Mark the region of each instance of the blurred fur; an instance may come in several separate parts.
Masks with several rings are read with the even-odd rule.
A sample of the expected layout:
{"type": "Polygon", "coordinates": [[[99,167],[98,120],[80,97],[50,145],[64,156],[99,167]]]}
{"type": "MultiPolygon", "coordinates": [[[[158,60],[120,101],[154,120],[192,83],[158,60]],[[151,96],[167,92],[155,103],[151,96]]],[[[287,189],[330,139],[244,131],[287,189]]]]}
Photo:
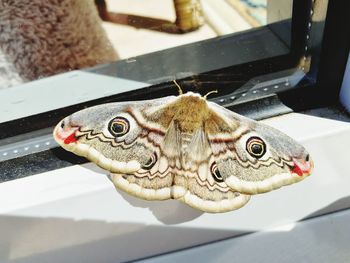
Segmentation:
{"type": "Polygon", "coordinates": [[[116,60],[118,57],[102,27],[100,18],[97,9],[93,0],[75,1],[77,0],[0,0],[0,53],[3,53],[9,68],[14,67],[22,81],[26,81],[67,71],[91,66],[116,60]]]}

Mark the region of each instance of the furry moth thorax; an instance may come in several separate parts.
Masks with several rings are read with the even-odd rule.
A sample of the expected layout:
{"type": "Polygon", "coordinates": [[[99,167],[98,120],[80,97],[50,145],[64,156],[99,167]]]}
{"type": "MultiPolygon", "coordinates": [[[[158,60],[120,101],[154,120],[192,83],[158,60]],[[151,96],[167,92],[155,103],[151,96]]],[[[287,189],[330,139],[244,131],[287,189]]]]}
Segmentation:
{"type": "Polygon", "coordinates": [[[305,148],[286,135],[273,128],[232,112],[194,93],[190,92],[179,96],[171,96],[153,100],[110,103],[88,108],[68,116],[57,125],[54,131],[55,140],[65,149],[85,157],[111,173],[111,178],[115,186],[135,196],[149,200],[177,199],[205,212],[223,212],[240,208],[248,202],[251,195],[270,191],[301,180],[311,173],[313,164],[305,148]]]}

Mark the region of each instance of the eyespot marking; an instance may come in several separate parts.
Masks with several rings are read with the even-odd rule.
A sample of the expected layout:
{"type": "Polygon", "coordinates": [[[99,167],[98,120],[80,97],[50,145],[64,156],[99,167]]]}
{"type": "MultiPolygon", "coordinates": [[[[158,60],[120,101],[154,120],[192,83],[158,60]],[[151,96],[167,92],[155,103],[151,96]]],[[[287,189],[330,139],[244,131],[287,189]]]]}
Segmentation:
{"type": "Polygon", "coordinates": [[[143,165],[142,166],[141,168],[145,170],[149,170],[154,166],[158,159],[157,154],[154,152],[147,162],[143,165]]]}
{"type": "Polygon", "coordinates": [[[266,152],[266,145],[264,141],[261,138],[254,136],[252,137],[251,137],[247,140],[246,147],[247,152],[253,157],[256,158],[261,158],[266,152]]]}
{"type": "Polygon", "coordinates": [[[109,122],[108,126],[108,130],[112,135],[116,137],[120,137],[128,133],[130,129],[130,125],[128,120],[125,117],[117,116],[109,122]]]}
{"type": "Polygon", "coordinates": [[[221,175],[216,163],[217,162],[213,162],[210,168],[211,173],[213,177],[216,182],[220,182],[219,183],[224,181],[222,175],[221,175]]]}

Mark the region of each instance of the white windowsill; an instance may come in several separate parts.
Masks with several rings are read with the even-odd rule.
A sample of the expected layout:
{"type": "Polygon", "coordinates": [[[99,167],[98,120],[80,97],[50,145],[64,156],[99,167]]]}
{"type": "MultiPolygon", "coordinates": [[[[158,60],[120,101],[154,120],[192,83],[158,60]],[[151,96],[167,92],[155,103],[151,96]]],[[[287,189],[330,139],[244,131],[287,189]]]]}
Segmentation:
{"type": "Polygon", "coordinates": [[[331,120],[292,113],[287,115],[269,119],[264,122],[281,130],[303,143],[309,151],[315,163],[315,170],[312,176],[297,184],[258,196],[253,196],[248,204],[240,210],[222,214],[210,214],[202,213],[174,200],[159,202],[152,202],[140,200],[116,190],[103,171],[92,164],[77,165],[0,184],[0,262],[29,262],[117,262],[141,258],[238,235],[249,232],[263,230],[285,225],[291,225],[304,218],[344,208],[350,207],[350,175],[347,168],[349,157],[347,151],[350,147],[350,124],[331,120]]]}

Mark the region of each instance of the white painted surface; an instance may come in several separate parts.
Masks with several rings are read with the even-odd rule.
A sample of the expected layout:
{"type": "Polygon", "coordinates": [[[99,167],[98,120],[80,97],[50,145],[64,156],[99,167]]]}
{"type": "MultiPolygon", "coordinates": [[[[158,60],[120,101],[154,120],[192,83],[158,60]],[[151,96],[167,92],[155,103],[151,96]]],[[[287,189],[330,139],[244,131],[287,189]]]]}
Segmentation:
{"type": "Polygon", "coordinates": [[[269,263],[293,263],[297,262],[308,263],[345,263],[349,262],[350,256],[350,229],[349,225],[350,217],[350,210],[348,210],[320,217],[279,228],[272,229],[222,241],[151,258],[143,260],[137,261],[137,263],[169,263],[186,262],[197,263],[210,262],[269,263]]]}
{"type": "Polygon", "coordinates": [[[150,85],[145,83],[97,74],[77,70],[26,83],[16,87],[2,90],[0,98],[0,123],[17,119],[69,106],[96,99],[142,88],[150,85]]]}
{"type": "Polygon", "coordinates": [[[309,151],[315,162],[315,171],[312,176],[297,184],[268,193],[253,197],[247,205],[239,210],[223,214],[208,214],[202,213],[174,200],[159,202],[150,202],[137,199],[115,190],[112,184],[100,169],[92,164],[78,165],[0,184],[0,262],[24,262],[28,263],[47,262],[117,262],[146,257],[249,232],[270,229],[280,226],[293,224],[297,221],[310,216],[336,210],[350,206],[350,178],[347,166],[350,157],[345,150],[350,148],[350,124],[331,120],[297,114],[290,114],[270,119],[264,122],[280,129],[303,143],[309,151]]]}

